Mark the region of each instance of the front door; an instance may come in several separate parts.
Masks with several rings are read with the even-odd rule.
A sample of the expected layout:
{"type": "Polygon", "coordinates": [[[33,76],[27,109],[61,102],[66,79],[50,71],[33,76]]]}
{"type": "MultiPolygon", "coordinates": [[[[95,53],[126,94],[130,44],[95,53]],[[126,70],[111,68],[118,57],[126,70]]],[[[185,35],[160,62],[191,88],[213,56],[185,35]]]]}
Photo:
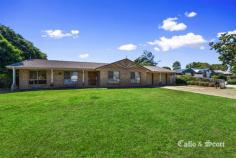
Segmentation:
{"type": "Polygon", "coordinates": [[[98,77],[98,73],[96,72],[88,72],[88,85],[92,86],[96,86],[97,84],[98,77]]]}

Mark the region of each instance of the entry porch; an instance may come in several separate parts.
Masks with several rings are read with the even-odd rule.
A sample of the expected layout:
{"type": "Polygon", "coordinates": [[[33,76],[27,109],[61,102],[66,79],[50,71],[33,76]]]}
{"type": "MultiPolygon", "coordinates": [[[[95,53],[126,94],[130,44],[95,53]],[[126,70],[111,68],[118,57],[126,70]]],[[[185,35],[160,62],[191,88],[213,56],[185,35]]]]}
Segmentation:
{"type": "Polygon", "coordinates": [[[13,70],[13,81],[11,89],[13,90],[16,89],[26,89],[47,88],[64,88],[68,87],[72,88],[89,87],[94,87],[99,86],[99,72],[97,71],[91,70],[86,70],[64,69],[20,69],[18,70],[13,70]],[[20,84],[16,85],[17,81],[20,84]],[[16,77],[16,72],[18,75],[18,77],[16,77]],[[19,81],[16,80],[18,79],[19,81]]]}

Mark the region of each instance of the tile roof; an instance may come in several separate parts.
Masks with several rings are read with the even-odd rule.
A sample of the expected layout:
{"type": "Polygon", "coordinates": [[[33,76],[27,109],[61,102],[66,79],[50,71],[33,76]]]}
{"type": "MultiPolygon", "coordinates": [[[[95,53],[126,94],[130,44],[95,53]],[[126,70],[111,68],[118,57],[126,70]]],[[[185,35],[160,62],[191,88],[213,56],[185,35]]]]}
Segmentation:
{"type": "Polygon", "coordinates": [[[214,73],[223,74],[227,75],[231,75],[232,73],[228,71],[217,70],[213,70],[214,73]]]}
{"type": "MultiPolygon", "coordinates": [[[[15,67],[19,69],[28,69],[32,68],[32,69],[36,68],[41,69],[52,69],[50,68],[57,69],[82,69],[93,70],[95,69],[106,65],[110,63],[105,63],[87,62],[68,61],[51,60],[41,59],[28,59],[30,60],[25,60],[21,62],[15,63],[7,66],[7,68],[10,68],[15,67]]],[[[151,71],[156,72],[176,72],[174,71],[163,68],[155,66],[142,66],[145,68],[151,71]]]]}
{"type": "Polygon", "coordinates": [[[26,60],[18,63],[12,64],[7,66],[7,68],[15,67],[20,68],[58,68],[79,69],[94,69],[96,68],[104,65],[108,63],[101,63],[89,62],[85,62],[67,61],[50,60],[40,59],[29,59],[31,60],[26,60]]]}
{"type": "Polygon", "coordinates": [[[176,72],[168,69],[167,69],[156,66],[143,66],[153,72],[171,72],[175,73],[176,72]]]}

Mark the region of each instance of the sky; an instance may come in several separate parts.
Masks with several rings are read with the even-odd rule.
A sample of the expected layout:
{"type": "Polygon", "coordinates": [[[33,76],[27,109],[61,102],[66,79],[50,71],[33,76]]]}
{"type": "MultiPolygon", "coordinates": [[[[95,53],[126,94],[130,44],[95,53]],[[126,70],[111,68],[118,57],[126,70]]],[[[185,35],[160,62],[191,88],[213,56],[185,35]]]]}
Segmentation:
{"type": "Polygon", "coordinates": [[[167,66],[172,67],[173,62],[177,60],[181,62],[182,68],[187,64],[195,61],[213,63],[219,63],[217,53],[209,48],[208,43],[211,41],[217,41],[219,34],[223,32],[236,33],[236,0],[0,0],[0,23],[9,27],[31,42],[43,52],[48,55],[48,59],[57,60],[82,61],[103,62],[111,62],[126,58],[133,60],[142,54],[143,50],[151,51],[155,56],[155,60],[159,62],[158,66],[167,66]]]}

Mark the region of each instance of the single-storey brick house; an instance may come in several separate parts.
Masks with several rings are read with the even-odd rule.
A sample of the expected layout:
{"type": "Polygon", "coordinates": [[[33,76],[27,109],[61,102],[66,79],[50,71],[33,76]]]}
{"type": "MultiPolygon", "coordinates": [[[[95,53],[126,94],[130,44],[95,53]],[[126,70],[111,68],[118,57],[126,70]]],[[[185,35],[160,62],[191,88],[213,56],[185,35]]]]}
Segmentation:
{"type": "Polygon", "coordinates": [[[13,78],[12,89],[18,88],[19,89],[47,88],[56,87],[54,88],[67,87],[128,87],[151,86],[158,86],[175,84],[175,71],[173,71],[155,66],[141,66],[128,59],[121,60],[111,63],[78,62],[72,61],[61,61],[51,60],[35,59],[25,60],[25,61],[13,64],[7,66],[7,68],[13,70],[13,78]]]}

